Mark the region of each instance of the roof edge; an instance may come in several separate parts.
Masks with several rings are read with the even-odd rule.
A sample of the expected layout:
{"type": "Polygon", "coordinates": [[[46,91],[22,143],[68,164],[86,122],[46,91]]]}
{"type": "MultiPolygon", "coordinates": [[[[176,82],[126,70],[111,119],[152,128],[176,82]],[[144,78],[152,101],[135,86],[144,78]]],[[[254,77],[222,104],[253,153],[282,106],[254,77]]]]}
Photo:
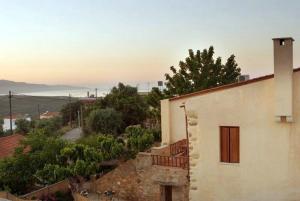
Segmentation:
{"type": "MultiPolygon", "coordinates": [[[[179,96],[171,98],[169,98],[169,101],[177,100],[185,98],[193,97],[194,96],[206,94],[215,92],[223,90],[237,87],[253,83],[269,79],[274,78],[274,74],[271,74],[267,75],[251,79],[246,81],[229,84],[212,88],[199,91],[194,92],[192,93],[186,94],[179,96]]],[[[300,71],[300,67],[292,70],[295,71],[293,72],[297,72],[300,71]]]]}

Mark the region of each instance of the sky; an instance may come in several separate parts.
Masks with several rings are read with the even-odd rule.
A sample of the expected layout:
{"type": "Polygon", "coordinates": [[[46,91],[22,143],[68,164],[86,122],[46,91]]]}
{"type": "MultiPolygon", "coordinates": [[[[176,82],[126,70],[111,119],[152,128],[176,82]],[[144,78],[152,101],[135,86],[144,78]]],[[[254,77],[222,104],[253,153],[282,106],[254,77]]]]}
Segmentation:
{"type": "Polygon", "coordinates": [[[216,55],[222,57],[224,63],[230,55],[234,54],[243,74],[248,74],[252,77],[273,73],[273,59],[272,38],[292,36],[295,40],[294,47],[294,67],[300,66],[300,28],[299,24],[300,14],[300,1],[296,0],[283,1],[279,0],[191,0],[187,1],[181,0],[57,0],[0,0],[0,79],[50,84],[68,84],[80,86],[93,86],[105,83],[115,83],[120,81],[127,83],[141,83],[154,82],[164,79],[164,74],[170,72],[168,67],[173,66],[177,67],[180,60],[184,60],[188,55],[188,49],[201,50],[210,46],[214,46],[216,55]]]}

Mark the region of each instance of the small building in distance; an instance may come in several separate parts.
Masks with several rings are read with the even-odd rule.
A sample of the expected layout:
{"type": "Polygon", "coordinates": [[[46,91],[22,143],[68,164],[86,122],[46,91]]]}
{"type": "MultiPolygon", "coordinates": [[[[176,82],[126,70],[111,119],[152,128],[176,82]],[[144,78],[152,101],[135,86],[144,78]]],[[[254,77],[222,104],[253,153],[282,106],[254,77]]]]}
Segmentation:
{"type": "Polygon", "coordinates": [[[60,116],[60,113],[58,112],[51,112],[48,111],[44,112],[44,113],[40,115],[40,119],[49,119],[60,116]]]}
{"type": "MultiPolygon", "coordinates": [[[[12,115],[12,129],[15,130],[16,128],[16,120],[20,119],[24,119],[28,121],[31,121],[31,117],[27,114],[23,115],[19,114],[16,114],[12,115]]],[[[7,117],[6,115],[3,119],[3,131],[7,131],[10,130],[10,116],[8,115],[7,117]]]]}

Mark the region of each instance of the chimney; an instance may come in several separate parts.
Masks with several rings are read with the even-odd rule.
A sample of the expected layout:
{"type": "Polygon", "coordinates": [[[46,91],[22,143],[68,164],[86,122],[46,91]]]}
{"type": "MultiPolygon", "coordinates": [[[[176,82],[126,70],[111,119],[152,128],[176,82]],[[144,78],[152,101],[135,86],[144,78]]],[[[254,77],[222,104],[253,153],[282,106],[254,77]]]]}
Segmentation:
{"type": "Polygon", "coordinates": [[[274,52],[274,69],[275,91],[275,116],[277,121],[282,122],[293,122],[293,43],[294,39],[289,37],[289,38],[273,38],[274,52]]]}

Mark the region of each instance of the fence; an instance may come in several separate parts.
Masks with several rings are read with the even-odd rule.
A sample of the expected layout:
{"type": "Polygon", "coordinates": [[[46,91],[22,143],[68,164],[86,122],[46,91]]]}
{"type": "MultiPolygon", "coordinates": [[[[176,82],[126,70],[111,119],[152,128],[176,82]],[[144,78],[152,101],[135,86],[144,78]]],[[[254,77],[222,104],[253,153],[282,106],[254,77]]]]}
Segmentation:
{"type": "Polygon", "coordinates": [[[178,157],[172,156],[166,156],[156,155],[152,155],[152,165],[158,165],[163,166],[176,167],[180,168],[187,169],[188,165],[188,157],[182,156],[176,156],[178,157]]]}
{"type": "Polygon", "coordinates": [[[182,140],[181,140],[177,142],[170,145],[170,152],[172,156],[179,155],[177,154],[182,154],[183,156],[187,156],[187,141],[188,140],[184,139],[182,140]]]}

